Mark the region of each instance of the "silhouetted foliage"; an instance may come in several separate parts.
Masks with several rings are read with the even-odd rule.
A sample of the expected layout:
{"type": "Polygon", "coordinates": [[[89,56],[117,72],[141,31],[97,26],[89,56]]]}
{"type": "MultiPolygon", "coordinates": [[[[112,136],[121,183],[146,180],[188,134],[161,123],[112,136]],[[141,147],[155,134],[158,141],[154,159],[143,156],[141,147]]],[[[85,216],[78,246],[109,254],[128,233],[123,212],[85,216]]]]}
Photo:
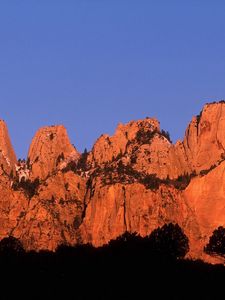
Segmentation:
{"type": "Polygon", "coordinates": [[[14,190],[18,190],[22,189],[28,197],[28,198],[32,198],[37,192],[38,188],[40,184],[40,182],[39,178],[37,178],[33,181],[29,180],[29,179],[26,181],[22,180],[21,182],[15,181],[13,183],[12,187],[14,190]]]}
{"type": "Polygon", "coordinates": [[[221,293],[225,277],[225,269],[221,264],[217,266],[206,264],[199,260],[195,261],[177,259],[151,249],[151,244],[148,237],[142,238],[134,233],[126,233],[101,248],[95,248],[89,244],[73,246],[65,245],[59,245],[55,252],[43,250],[39,252],[31,251],[19,254],[10,252],[0,253],[1,281],[1,299],[105,299],[109,300],[122,299],[193,299],[193,294],[195,299],[221,299],[221,293]]]}
{"type": "Polygon", "coordinates": [[[159,188],[161,182],[162,183],[163,183],[161,179],[157,178],[156,174],[151,174],[147,175],[141,179],[141,183],[144,184],[147,189],[156,190],[159,188]]]}
{"type": "Polygon", "coordinates": [[[136,182],[143,184],[147,189],[156,190],[159,188],[160,184],[163,184],[173,186],[177,189],[182,190],[186,188],[190,182],[192,177],[196,176],[196,173],[180,175],[177,179],[169,179],[171,178],[162,179],[158,178],[156,174],[148,174],[135,170],[132,165],[126,165],[120,160],[118,163],[117,167],[110,165],[105,165],[104,169],[100,169],[96,170],[93,176],[98,176],[102,174],[102,181],[103,185],[113,184],[118,183],[123,183],[130,184],[136,182]]]}
{"type": "Polygon", "coordinates": [[[31,167],[30,162],[30,158],[28,156],[26,163],[28,169],[32,168],[31,167]]]}
{"type": "Polygon", "coordinates": [[[86,171],[88,169],[87,162],[88,152],[86,148],[85,148],[83,153],[81,155],[80,159],[79,159],[77,164],[77,168],[83,170],[81,171],[86,171]]]}
{"type": "Polygon", "coordinates": [[[169,132],[162,129],[161,131],[161,135],[165,137],[171,144],[172,142],[172,140],[171,140],[169,132]]]}
{"type": "Polygon", "coordinates": [[[225,256],[225,228],[221,226],[219,226],[213,233],[209,240],[209,242],[204,249],[206,253],[211,254],[217,254],[223,256],[225,256]]]}
{"type": "Polygon", "coordinates": [[[77,173],[77,163],[78,162],[72,161],[68,163],[66,167],[62,169],[62,172],[65,173],[71,171],[75,173],[77,173]]]}
{"type": "Polygon", "coordinates": [[[150,142],[153,138],[157,132],[156,130],[152,131],[153,130],[144,130],[144,128],[140,128],[142,129],[139,129],[136,135],[136,141],[140,144],[149,144],[150,142]]]}
{"type": "Polygon", "coordinates": [[[130,248],[133,249],[138,246],[142,247],[141,246],[141,243],[144,239],[139,235],[135,232],[136,233],[131,233],[127,231],[115,239],[110,241],[107,247],[112,248],[120,248],[124,246],[126,246],[126,248],[130,248]]]}
{"type": "MultiPolygon", "coordinates": [[[[182,175],[178,176],[178,178],[173,180],[168,179],[170,180],[169,181],[176,189],[183,190],[188,186],[191,180],[195,175],[196,177],[196,173],[195,172],[191,174],[186,173],[182,175]]],[[[165,183],[167,184],[167,180],[165,183]]]]}
{"type": "Polygon", "coordinates": [[[217,163],[212,165],[207,169],[203,170],[200,171],[200,175],[203,176],[207,175],[207,174],[221,164],[225,159],[225,155],[223,152],[221,155],[221,160],[217,161],[217,163]]]}
{"type": "Polygon", "coordinates": [[[87,159],[89,152],[88,154],[86,147],[84,151],[81,155],[78,161],[73,161],[69,162],[65,168],[63,168],[62,172],[65,173],[69,171],[71,171],[79,175],[81,175],[81,173],[86,171],[90,169],[89,165],[87,163],[87,159]]]}
{"type": "Polygon", "coordinates": [[[186,255],[189,250],[189,245],[187,236],[184,234],[182,230],[178,224],[174,224],[170,223],[166,224],[160,228],[155,229],[150,235],[149,237],[149,241],[151,245],[152,249],[165,255],[176,258],[182,258],[186,255]]]}
{"type": "Polygon", "coordinates": [[[136,153],[132,153],[130,157],[130,161],[131,165],[134,164],[138,163],[137,162],[137,154],[136,153]]]}
{"type": "Polygon", "coordinates": [[[120,152],[115,158],[113,155],[112,159],[112,163],[113,162],[117,161],[122,158],[123,155],[121,151],[120,152]]]}
{"type": "Polygon", "coordinates": [[[207,103],[205,104],[207,105],[211,105],[219,103],[224,104],[225,102],[225,100],[221,100],[219,101],[215,101],[207,103]]]}
{"type": "Polygon", "coordinates": [[[132,168],[132,166],[128,165],[124,165],[122,161],[120,159],[117,166],[109,165],[105,165],[104,169],[100,169],[96,170],[93,176],[96,176],[102,174],[102,181],[103,185],[112,184],[119,183],[117,182],[124,183],[132,183],[139,180],[142,174],[132,168]]]}
{"type": "Polygon", "coordinates": [[[60,244],[56,249],[56,254],[60,256],[67,256],[65,257],[72,256],[74,257],[79,256],[77,257],[82,256],[84,257],[89,255],[92,256],[94,252],[97,252],[97,249],[92,246],[91,244],[87,244],[77,245],[73,246],[65,244],[60,244]]]}
{"type": "Polygon", "coordinates": [[[3,238],[0,242],[0,255],[11,255],[24,253],[25,251],[21,242],[16,238],[12,236],[8,236],[10,237],[3,238]]]}
{"type": "Polygon", "coordinates": [[[209,168],[211,169],[202,170],[200,171],[200,175],[203,176],[207,175],[214,167],[209,168]]]}

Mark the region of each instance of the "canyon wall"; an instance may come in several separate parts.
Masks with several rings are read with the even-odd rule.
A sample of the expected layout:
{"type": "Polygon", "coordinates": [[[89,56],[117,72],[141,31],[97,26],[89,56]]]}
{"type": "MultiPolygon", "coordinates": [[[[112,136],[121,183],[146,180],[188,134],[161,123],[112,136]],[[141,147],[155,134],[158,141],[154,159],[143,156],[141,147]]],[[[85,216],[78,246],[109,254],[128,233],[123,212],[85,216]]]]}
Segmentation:
{"type": "Polygon", "coordinates": [[[58,245],[63,244],[91,243],[95,246],[103,245],[127,231],[136,232],[143,236],[148,235],[156,228],[170,222],[178,223],[190,240],[190,257],[207,259],[202,250],[212,233],[218,226],[225,226],[225,103],[222,101],[217,103],[206,104],[200,114],[192,119],[185,133],[184,140],[172,143],[168,134],[160,128],[160,124],[156,119],[148,118],[123,124],[119,124],[113,136],[103,135],[98,139],[89,153],[80,154],[70,142],[65,128],[61,125],[41,128],[34,137],[28,153],[27,166],[30,175],[28,181],[19,182],[15,167],[17,160],[4,122],[0,120],[0,161],[1,165],[0,182],[0,238],[12,235],[20,239],[27,250],[39,250],[44,249],[55,250],[58,245]]]}

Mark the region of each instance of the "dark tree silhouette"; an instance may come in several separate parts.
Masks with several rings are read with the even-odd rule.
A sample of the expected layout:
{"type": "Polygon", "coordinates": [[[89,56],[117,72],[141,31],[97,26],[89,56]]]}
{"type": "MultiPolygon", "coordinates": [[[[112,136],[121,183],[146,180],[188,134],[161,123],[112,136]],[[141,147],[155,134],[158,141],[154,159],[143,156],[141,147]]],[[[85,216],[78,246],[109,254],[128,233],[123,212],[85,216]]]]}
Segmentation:
{"type": "Polygon", "coordinates": [[[138,243],[143,240],[135,231],[135,233],[131,233],[127,231],[126,232],[119,236],[114,240],[112,240],[110,241],[108,246],[111,247],[115,246],[119,247],[125,244],[125,243],[130,244],[134,244],[138,243]]]}
{"type": "Polygon", "coordinates": [[[213,233],[209,240],[209,242],[204,249],[205,252],[209,254],[217,254],[223,256],[225,256],[225,228],[221,226],[219,226],[213,233]]]}
{"type": "Polygon", "coordinates": [[[172,142],[172,140],[171,140],[169,132],[162,129],[161,131],[161,135],[165,137],[171,144],[172,142]]]}
{"type": "Polygon", "coordinates": [[[77,164],[77,168],[83,170],[83,171],[87,170],[88,166],[87,167],[87,162],[88,152],[86,148],[85,148],[83,153],[82,153],[80,158],[77,164]]]}
{"type": "Polygon", "coordinates": [[[142,127],[141,130],[140,128],[136,135],[136,141],[140,144],[147,144],[151,143],[151,141],[157,132],[157,130],[151,131],[153,130],[149,130],[145,131],[142,127]]]}
{"type": "MultiPolygon", "coordinates": [[[[147,294],[149,299],[192,299],[194,295],[199,295],[201,299],[221,299],[221,292],[223,292],[223,284],[225,276],[225,269],[223,265],[214,265],[206,264],[199,260],[193,261],[189,260],[175,259],[151,251],[151,244],[148,237],[143,238],[133,233],[125,232],[123,235],[103,247],[96,248],[89,244],[72,246],[66,245],[61,245],[53,252],[43,250],[38,252],[28,251],[19,256],[17,249],[18,244],[16,239],[11,237],[0,241],[1,245],[7,255],[0,253],[1,283],[1,299],[43,299],[43,295],[50,299],[71,299],[71,295],[75,295],[75,299],[145,299],[147,294]],[[10,253],[7,249],[14,249],[14,253],[10,253]]],[[[173,232],[172,239],[180,240],[180,229],[178,225],[170,224],[162,227],[168,230],[157,229],[157,240],[170,236],[167,231],[173,232]],[[167,233],[163,236],[162,232],[167,233]]]]}
{"type": "Polygon", "coordinates": [[[156,190],[159,188],[160,184],[163,181],[157,177],[156,174],[148,174],[150,175],[146,175],[141,181],[141,183],[143,183],[147,189],[156,190]]]}
{"type": "Polygon", "coordinates": [[[12,186],[13,189],[16,190],[23,189],[25,193],[28,197],[30,199],[36,194],[40,184],[40,182],[39,178],[37,178],[33,181],[32,182],[29,178],[27,181],[22,180],[21,182],[15,181],[12,186]]]}
{"type": "Polygon", "coordinates": [[[7,255],[11,255],[24,253],[25,251],[21,242],[16,238],[12,236],[8,236],[10,237],[3,238],[0,242],[0,254],[7,255]]]}
{"type": "Polygon", "coordinates": [[[170,223],[166,224],[160,228],[155,229],[150,235],[149,238],[149,242],[151,246],[152,250],[153,250],[164,255],[166,255],[175,258],[183,258],[189,250],[189,244],[187,236],[184,233],[178,224],[174,224],[170,223]]]}

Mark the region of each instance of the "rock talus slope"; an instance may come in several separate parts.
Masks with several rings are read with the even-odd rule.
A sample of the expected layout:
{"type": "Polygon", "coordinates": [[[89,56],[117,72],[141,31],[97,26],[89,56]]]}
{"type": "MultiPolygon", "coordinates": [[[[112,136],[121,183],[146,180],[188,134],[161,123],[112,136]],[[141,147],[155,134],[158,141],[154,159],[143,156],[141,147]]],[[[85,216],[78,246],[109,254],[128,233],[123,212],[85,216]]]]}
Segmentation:
{"type": "Polygon", "coordinates": [[[26,249],[46,249],[53,250],[61,244],[91,243],[96,246],[101,246],[125,232],[136,232],[143,236],[150,234],[155,228],[169,222],[178,223],[183,229],[190,241],[190,256],[194,258],[204,257],[203,249],[214,229],[220,226],[225,226],[225,122],[225,104],[223,100],[217,103],[206,104],[199,116],[194,117],[186,130],[184,140],[173,144],[165,131],[161,130],[159,122],[154,117],[118,125],[113,137],[105,134],[98,139],[89,153],[79,154],[69,140],[66,130],[63,126],[42,127],[35,136],[30,147],[28,158],[30,170],[30,184],[19,184],[14,169],[16,158],[9,139],[5,123],[0,121],[0,155],[0,161],[3,166],[0,177],[0,238],[13,235],[21,240],[26,249]],[[9,176],[12,170],[15,174],[13,179],[9,176]],[[38,184],[34,185],[36,177],[40,180],[38,184]]]}

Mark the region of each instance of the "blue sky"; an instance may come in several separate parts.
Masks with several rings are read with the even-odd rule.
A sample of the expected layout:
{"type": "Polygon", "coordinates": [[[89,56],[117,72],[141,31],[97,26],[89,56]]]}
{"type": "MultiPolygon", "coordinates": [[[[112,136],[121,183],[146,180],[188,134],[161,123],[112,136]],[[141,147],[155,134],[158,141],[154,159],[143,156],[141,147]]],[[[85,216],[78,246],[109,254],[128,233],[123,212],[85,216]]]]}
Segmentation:
{"type": "Polygon", "coordinates": [[[65,124],[71,140],[81,152],[86,146],[89,150],[101,133],[113,133],[118,123],[149,116],[159,118],[161,127],[169,131],[174,141],[183,137],[186,128],[193,115],[198,114],[205,102],[225,99],[225,1],[197,1],[105,0],[35,0],[1,0],[0,5],[0,118],[7,122],[14,147],[18,157],[25,157],[32,138],[38,128],[42,126],[57,124],[65,124]]]}

